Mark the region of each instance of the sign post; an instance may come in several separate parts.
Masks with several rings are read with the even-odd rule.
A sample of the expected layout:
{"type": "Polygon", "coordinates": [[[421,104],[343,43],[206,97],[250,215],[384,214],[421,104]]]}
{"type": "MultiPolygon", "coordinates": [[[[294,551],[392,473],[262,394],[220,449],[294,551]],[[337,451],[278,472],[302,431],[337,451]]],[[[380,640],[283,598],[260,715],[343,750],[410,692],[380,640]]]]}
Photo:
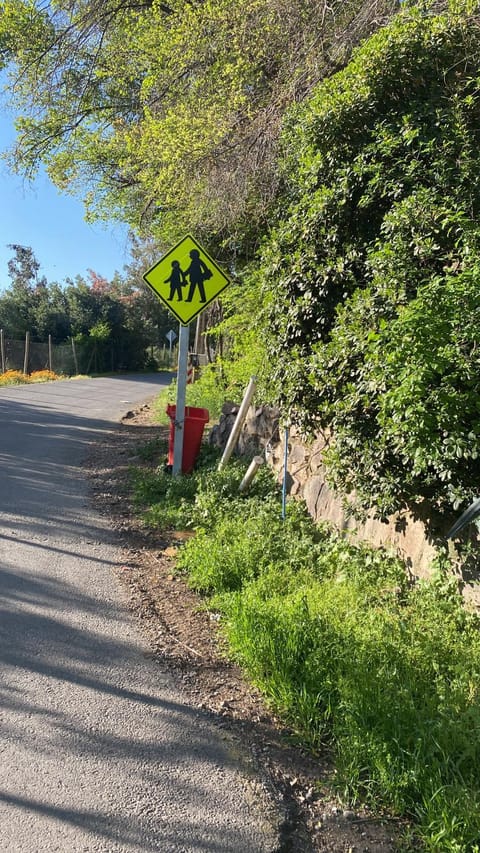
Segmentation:
{"type": "Polygon", "coordinates": [[[177,337],[176,333],[172,330],[168,330],[170,331],[166,334],[166,337],[169,343],[169,356],[171,362],[172,346],[177,337]]]}
{"type": "Polygon", "coordinates": [[[173,344],[177,337],[176,333],[172,330],[168,330],[170,331],[166,334],[166,337],[169,343],[169,365],[171,368],[172,362],[172,348],[173,344]]]}
{"type": "Polygon", "coordinates": [[[144,280],[154,293],[176,317],[180,324],[178,369],[177,376],[177,393],[172,474],[177,475],[181,472],[185,423],[185,410],[189,338],[189,323],[203,311],[230,284],[230,279],[193,237],[186,236],[143,275],[144,280]]]}
{"type": "Polygon", "coordinates": [[[172,471],[172,475],[175,476],[181,473],[182,463],[185,420],[185,411],[187,376],[187,370],[189,339],[189,326],[180,325],[179,347],[177,381],[177,390],[174,441],[174,451],[172,471]]]}

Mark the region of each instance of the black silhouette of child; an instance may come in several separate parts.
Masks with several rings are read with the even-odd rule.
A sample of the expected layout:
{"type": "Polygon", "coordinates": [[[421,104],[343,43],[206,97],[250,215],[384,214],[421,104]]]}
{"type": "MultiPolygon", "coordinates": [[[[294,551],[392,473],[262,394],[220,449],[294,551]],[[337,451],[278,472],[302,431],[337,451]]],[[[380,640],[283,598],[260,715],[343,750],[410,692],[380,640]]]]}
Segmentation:
{"type": "Polygon", "coordinates": [[[170,283],[170,290],[169,301],[172,301],[176,293],[178,301],[182,301],[182,286],[186,284],[186,276],[180,267],[179,261],[173,259],[172,264],[172,270],[170,276],[163,283],[170,283]]]}
{"type": "Polygon", "coordinates": [[[200,297],[200,302],[206,302],[204,285],[204,281],[212,277],[212,272],[200,258],[198,250],[192,249],[190,252],[191,263],[185,274],[189,276],[190,282],[190,286],[186,302],[191,302],[195,292],[195,288],[198,286],[200,297]]]}

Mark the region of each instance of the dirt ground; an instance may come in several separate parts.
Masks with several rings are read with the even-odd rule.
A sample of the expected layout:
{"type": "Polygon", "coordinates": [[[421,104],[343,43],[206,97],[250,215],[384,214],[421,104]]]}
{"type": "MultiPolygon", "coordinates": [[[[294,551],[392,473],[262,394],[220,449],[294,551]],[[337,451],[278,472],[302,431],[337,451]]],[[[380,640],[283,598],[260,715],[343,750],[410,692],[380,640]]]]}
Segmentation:
{"type": "Polygon", "coordinates": [[[246,747],[251,758],[251,765],[279,813],[279,847],[273,853],[391,853],[401,848],[403,824],[389,817],[375,818],[364,810],[354,810],[334,798],[329,787],[334,768],[328,755],[311,755],[292,744],[292,735],[266,706],[257,690],[247,683],[238,667],[228,661],[214,614],[209,614],[199,597],[190,590],[180,575],[175,572],[175,556],[183,535],[165,536],[145,528],[135,515],[130,496],[130,471],[132,467],[156,467],[162,460],[145,461],[142,448],[166,434],[166,428],[152,424],[151,407],[147,404],[137,411],[128,413],[120,425],[93,447],[87,464],[93,502],[117,532],[124,554],[118,575],[127,592],[129,604],[151,649],[152,657],[176,679],[185,701],[210,713],[215,722],[246,747]]]}

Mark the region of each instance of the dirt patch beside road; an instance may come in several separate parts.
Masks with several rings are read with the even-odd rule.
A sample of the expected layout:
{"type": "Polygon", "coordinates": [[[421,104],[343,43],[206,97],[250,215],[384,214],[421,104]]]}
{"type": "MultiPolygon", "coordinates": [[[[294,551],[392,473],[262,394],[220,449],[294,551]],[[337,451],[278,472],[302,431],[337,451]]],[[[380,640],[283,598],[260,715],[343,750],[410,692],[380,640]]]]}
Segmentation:
{"type": "Polygon", "coordinates": [[[124,555],[118,575],[127,592],[129,605],[148,641],[153,658],[176,679],[185,701],[210,713],[218,725],[247,747],[253,769],[281,815],[281,845],[275,853],[390,853],[398,849],[401,825],[392,819],[375,819],[365,811],[353,811],[332,797],[327,784],[334,770],[329,756],[312,756],[291,744],[291,734],[267,707],[258,691],[247,683],[238,667],[228,661],[216,618],[204,608],[202,600],[189,589],[183,578],[175,573],[175,556],[182,534],[166,536],[147,529],[135,515],[130,492],[130,468],[135,467],[155,468],[159,460],[145,461],[140,451],[149,443],[167,435],[167,430],[152,423],[151,409],[147,404],[137,411],[128,413],[121,424],[93,447],[87,465],[93,502],[98,511],[109,518],[110,525],[117,531],[124,555]]]}

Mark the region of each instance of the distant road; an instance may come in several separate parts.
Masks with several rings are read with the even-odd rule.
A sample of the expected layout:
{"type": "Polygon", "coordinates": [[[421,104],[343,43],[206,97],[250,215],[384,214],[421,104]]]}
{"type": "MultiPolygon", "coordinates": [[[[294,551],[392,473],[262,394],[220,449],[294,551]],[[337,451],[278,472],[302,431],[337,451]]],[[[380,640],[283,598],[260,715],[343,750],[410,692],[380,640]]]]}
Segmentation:
{"type": "Polygon", "coordinates": [[[0,853],[65,853],[147,851],[169,853],[270,853],[276,848],[276,835],[266,820],[261,802],[252,801],[249,783],[228,740],[199,712],[183,703],[168,675],[149,659],[135,625],[125,609],[112,569],[121,560],[113,532],[89,505],[82,462],[90,444],[110,429],[128,410],[156,395],[171,376],[160,375],[68,381],[0,389],[0,853]]]}

